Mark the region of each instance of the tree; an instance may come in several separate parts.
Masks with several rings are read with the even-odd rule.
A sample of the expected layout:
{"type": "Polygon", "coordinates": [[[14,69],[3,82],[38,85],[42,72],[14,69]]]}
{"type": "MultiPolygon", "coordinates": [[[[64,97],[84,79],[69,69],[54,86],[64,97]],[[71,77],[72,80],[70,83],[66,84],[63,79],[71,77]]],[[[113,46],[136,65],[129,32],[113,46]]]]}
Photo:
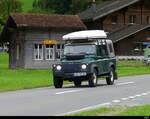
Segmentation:
{"type": "Polygon", "coordinates": [[[7,20],[10,13],[12,12],[16,13],[14,12],[21,12],[22,10],[22,5],[20,1],[18,0],[0,0],[0,31],[6,22],[6,20],[7,20]]]}
{"type": "Polygon", "coordinates": [[[39,8],[33,8],[27,12],[30,13],[35,13],[40,14],[38,13],[43,14],[54,14],[56,12],[53,10],[43,10],[39,8]]]}
{"type": "MultiPolygon", "coordinates": [[[[82,11],[83,11],[88,8],[91,4],[92,0],[34,0],[33,5],[34,8],[41,8],[39,9],[48,11],[51,10],[55,11],[56,14],[65,14],[69,13],[72,14],[76,14],[82,11]]],[[[96,0],[97,3],[101,2],[103,0],[96,0]]]]}
{"type": "Polygon", "coordinates": [[[40,8],[41,10],[48,11],[56,11],[53,13],[64,14],[69,10],[69,8],[71,0],[34,0],[33,4],[33,8],[40,8]]]}
{"type": "MultiPolygon", "coordinates": [[[[72,14],[76,14],[85,10],[90,7],[91,7],[93,1],[94,2],[93,0],[92,0],[72,0],[71,7],[70,5],[70,10],[72,14]]],[[[98,4],[103,1],[105,0],[95,0],[95,3],[98,4]]]]}

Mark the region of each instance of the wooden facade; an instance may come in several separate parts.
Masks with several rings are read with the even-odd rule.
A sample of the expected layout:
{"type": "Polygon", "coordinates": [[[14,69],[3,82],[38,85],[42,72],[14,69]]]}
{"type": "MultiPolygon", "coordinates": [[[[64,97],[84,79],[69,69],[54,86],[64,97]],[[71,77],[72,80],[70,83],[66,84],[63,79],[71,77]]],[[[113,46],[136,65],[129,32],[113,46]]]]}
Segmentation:
{"type": "Polygon", "coordinates": [[[19,30],[12,35],[10,40],[9,53],[9,67],[12,69],[19,69],[17,68],[23,69],[21,68],[28,69],[46,69],[51,68],[51,64],[58,60],[59,60],[60,57],[55,55],[57,54],[55,53],[61,53],[61,52],[63,49],[63,41],[61,40],[62,36],[75,30],[71,29],[69,29],[67,30],[63,29],[63,31],[59,30],[48,30],[42,29],[36,30],[31,29],[29,30],[19,30]],[[44,44],[43,41],[45,40],[57,40],[58,42],[58,44],[57,45],[51,44],[44,44]]]}
{"type": "Polygon", "coordinates": [[[63,49],[64,43],[62,40],[62,36],[71,32],[86,29],[86,27],[79,18],[78,16],[74,15],[60,15],[30,14],[14,14],[9,17],[9,18],[7,23],[4,29],[2,34],[4,42],[9,42],[9,68],[12,69],[50,69],[53,63],[59,60],[60,58],[60,54],[62,53],[63,49]],[[43,41],[55,41],[58,43],[56,44],[50,43],[46,43],[43,41]],[[30,20],[32,21],[27,21],[30,20]]]}
{"type": "Polygon", "coordinates": [[[115,50],[117,55],[120,56],[144,56],[143,53],[144,55],[144,51],[143,49],[147,46],[145,46],[141,43],[146,42],[150,42],[150,40],[147,38],[150,38],[150,28],[143,30],[128,37],[115,43],[114,46],[115,44],[115,50]],[[118,50],[119,49],[121,50],[118,50]]]}
{"type": "Polygon", "coordinates": [[[150,17],[149,19],[150,15],[150,1],[146,0],[147,1],[143,1],[139,2],[127,7],[127,8],[122,9],[113,13],[109,14],[102,20],[102,25],[101,23],[102,28],[109,32],[110,32],[116,29],[120,29],[118,28],[125,26],[123,25],[134,24],[132,25],[137,24],[150,24],[150,17]]]}
{"type": "MultiPolygon", "coordinates": [[[[125,30],[128,26],[135,25],[150,25],[150,0],[141,0],[137,1],[134,3],[127,6],[124,5],[127,0],[122,0],[124,3],[124,4],[119,4],[125,7],[120,8],[122,9],[116,10],[112,10],[115,9],[116,8],[111,9],[111,10],[106,10],[106,12],[102,14],[100,14],[96,16],[90,18],[94,20],[86,20],[86,18],[82,18],[79,13],[79,15],[86,25],[88,29],[102,29],[109,33],[113,36],[113,33],[122,30],[126,31],[125,30]],[[102,17],[98,18],[100,15],[104,15],[102,17]],[[111,12],[109,11],[113,11],[114,12],[111,12]],[[97,20],[96,18],[97,16],[97,20]]],[[[111,37],[114,42],[115,49],[116,53],[116,55],[143,55],[143,50],[144,46],[138,46],[135,44],[141,42],[150,42],[146,39],[150,38],[150,32],[149,28],[143,29],[145,27],[138,29],[137,28],[134,32],[132,29],[133,34],[129,31],[131,30],[128,31],[130,35],[124,34],[122,31],[122,34],[118,34],[118,35],[122,35],[122,39],[121,40],[113,39],[113,37],[111,37]],[[138,48],[140,52],[138,53],[134,53],[134,51],[135,47],[139,47],[138,48]]],[[[97,12],[95,13],[96,15],[99,10],[101,12],[104,8],[105,10],[105,5],[109,6],[113,5],[111,4],[115,4],[113,1],[114,0],[110,0],[108,4],[104,4],[104,6],[101,8],[97,8],[97,12]]],[[[116,1],[116,7],[117,5],[121,1],[117,0],[116,1]]],[[[128,3],[128,2],[126,3],[127,5],[128,3]]]]}

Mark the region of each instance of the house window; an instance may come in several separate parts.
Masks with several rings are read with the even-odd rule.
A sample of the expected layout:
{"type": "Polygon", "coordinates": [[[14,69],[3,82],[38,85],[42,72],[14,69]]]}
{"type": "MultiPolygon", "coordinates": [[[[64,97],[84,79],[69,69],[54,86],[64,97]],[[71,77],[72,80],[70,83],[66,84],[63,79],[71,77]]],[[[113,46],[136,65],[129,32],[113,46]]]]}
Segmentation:
{"type": "Polygon", "coordinates": [[[118,21],[118,17],[116,16],[112,16],[112,24],[116,24],[118,21]]]}
{"type": "Polygon", "coordinates": [[[131,15],[130,17],[129,15],[129,23],[134,24],[136,20],[136,16],[135,15],[131,15]]]}
{"type": "Polygon", "coordinates": [[[37,60],[43,60],[43,45],[41,44],[35,44],[34,47],[34,59],[37,60]]]}
{"type": "Polygon", "coordinates": [[[147,16],[147,24],[150,24],[150,16],[147,16]]]}
{"type": "Polygon", "coordinates": [[[45,54],[46,60],[54,60],[54,45],[52,45],[48,44],[47,46],[46,44],[45,54]]]}
{"type": "Polygon", "coordinates": [[[61,56],[63,52],[64,46],[65,45],[61,45],[59,44],[57,45],[56,46],[56,59],[60,59],[61,56]]]}

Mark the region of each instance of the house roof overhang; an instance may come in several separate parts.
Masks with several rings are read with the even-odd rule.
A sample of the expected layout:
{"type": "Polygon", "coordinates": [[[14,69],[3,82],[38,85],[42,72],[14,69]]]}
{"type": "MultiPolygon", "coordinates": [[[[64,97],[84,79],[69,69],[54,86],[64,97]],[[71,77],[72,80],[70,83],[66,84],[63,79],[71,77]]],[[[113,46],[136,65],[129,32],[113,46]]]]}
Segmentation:
{"type": "Polygon", "coordinates": [[[87,29],[87,28],[83,22],[82,22],[78,16],[79,15],[59,15],[39,14],[26,14],[18,13],[14,13],[10,15],[1,34],[0,39],[0,40],[4,42],[8,41],[9,38],[10,40],[10,34],[17,30],[36,29],[45,29],[43,30],[50,29],[62,29],[63,27],[63,30],[66,29],[80,30],[84,30],[87,29]]]}
{"type": "Polygon", "coordinates": [[[124,39],[139,32],[148,28],[150,28],[150,24],[136,25],[138,24],[134,25],[128,25],[122,28],[108,34],[108,38],[110,39],[115,43],[124,39]]]}
{"type": "Polygon", "coordinates": [[[92,7],[78,14],[81,19],[86,22],[90,21],[94,21],[99,19],[105,16],[117,11],[127,7],[131,5],[140,1],[142,0],[110,0],[105,2],[104,2],[96,6],[96,8],[92,8],[92,7]]]}

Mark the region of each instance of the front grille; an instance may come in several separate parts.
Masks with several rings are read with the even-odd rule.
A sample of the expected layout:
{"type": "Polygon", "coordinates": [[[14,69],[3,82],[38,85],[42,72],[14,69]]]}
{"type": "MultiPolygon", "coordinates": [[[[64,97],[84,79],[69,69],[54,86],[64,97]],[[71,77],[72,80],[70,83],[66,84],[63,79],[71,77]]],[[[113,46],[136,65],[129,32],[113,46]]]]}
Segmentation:
{"type": "Polygon", "coordinates": [[[71,73],[78,72],[81,70],[81,64],[63,64],[62,67],[63,72],[67,73],[71,73]]]}
{"type": "Polygon", "coordinates": [[[80,60],[85,58],[85,55],[66,55],[66,59],[69,60],[80,60]]]}

